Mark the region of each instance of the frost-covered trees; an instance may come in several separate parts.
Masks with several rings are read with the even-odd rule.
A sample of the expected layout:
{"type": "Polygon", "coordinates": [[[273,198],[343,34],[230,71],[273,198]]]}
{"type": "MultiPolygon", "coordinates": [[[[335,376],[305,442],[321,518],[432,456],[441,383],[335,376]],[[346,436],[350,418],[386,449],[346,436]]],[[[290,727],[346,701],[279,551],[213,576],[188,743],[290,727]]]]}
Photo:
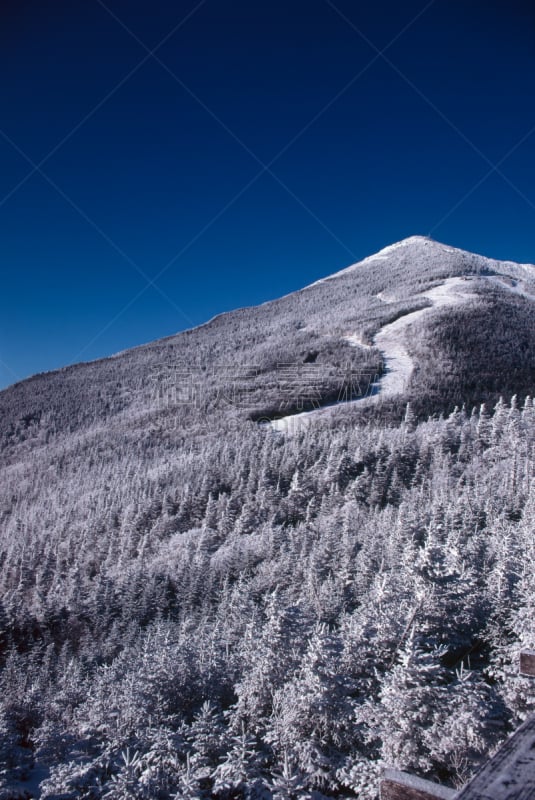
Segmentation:
{"type": "Polygon", "coordinates": [[[313,433],[285,439],[248,423],[219,440],[208,434],[188,450],[180,437],[164,446],[158,437],[138,442],[143,458],[118,437],[109,445],[90,437],[67,451],[50,450],[63,476],[64,495],[58,494],[58,477],[20,463],[7,470],[0,493],[3,518],[0,626],[1,665],[0,786],[39,786],[42,798],[73,797],[213,798],[266,797],[296,800],[314,793],[374,798],[380,767],[396,765],[458,785],[509,729],[535,708],[534,685],[514,675],[519,647],[535,647],[533,623],[534,433],[533,405],[530,400],[422,421],[387,425],[357,419],[343,429],[320,423],[313,433]]]}

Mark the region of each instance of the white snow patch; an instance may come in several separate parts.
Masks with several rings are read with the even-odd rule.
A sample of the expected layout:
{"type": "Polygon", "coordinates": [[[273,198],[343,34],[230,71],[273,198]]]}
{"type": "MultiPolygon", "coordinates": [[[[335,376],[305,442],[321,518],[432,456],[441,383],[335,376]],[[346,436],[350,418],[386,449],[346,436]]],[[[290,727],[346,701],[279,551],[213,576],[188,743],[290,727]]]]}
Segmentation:
{"type": "Polygon", "coordinates": [[[269,424],[273,430],[290,435],[305,430],[314,421],[323,415],[328,413],[331,407],[314,409],[296,414],[290,415],[273,420],[269,424]]]}
{"type": "Polygon", "coordinates": [[[370,345],[364,342],[359,334],[353,333],[355,334],[347,334],[342,337],[342,339],[352,346],[356,346],[361,347],[367,349],[372,349],[373,345],[370,345]]]}
{"type": "Polygon", "coordinates": [[[388,255],[384,255],[376,254],[365,258],[363,261],[365,262],[376,261],[384,260],[388,260],[388,255]]]}
{"type": "Polygon", "coordinates": [[[395,300],[394,296],[384,291],[382,291],[377,294],[374,296],[383,302],[387,303],[392,302],[395,300]]]}

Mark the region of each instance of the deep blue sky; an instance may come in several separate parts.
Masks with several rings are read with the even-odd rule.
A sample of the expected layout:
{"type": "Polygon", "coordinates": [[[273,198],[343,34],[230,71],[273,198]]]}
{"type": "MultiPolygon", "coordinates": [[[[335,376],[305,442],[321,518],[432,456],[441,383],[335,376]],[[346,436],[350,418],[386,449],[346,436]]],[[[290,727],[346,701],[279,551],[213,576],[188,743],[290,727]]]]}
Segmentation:
{"type": "Polygon", "coordinates": [[[535,13],[524,0],[425,0],[359,2],[354,0],[329,0],[207,0],[196,7],[196,0],[104,0],[108,10],[97,0],[4,0],[0,7],[0,257],[2,272],[0,300],[0,387],[35,372],[101,356],[201,323],[218,312],[280,296],[341,268],[405,236],[429,233],[441,241],[496,257],[535,262],[535,13]],[[514,152],[484,181],[485,176],[514,147],[514,152]]]}

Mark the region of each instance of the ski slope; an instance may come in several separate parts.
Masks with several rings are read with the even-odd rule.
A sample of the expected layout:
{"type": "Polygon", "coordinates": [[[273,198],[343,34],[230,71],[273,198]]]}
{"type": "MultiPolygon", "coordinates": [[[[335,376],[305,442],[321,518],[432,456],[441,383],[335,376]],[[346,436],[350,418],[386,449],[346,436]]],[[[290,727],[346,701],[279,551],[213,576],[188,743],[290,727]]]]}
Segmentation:
{"type": "Polygon", "coordinates": [[[384,373],[372,386],[367,396],[349,401],[343,401],[296,414],[288,415],[269,422],[274,430],[286,433],[298,432],[319,418],[332,413],[339,405],[352,406],[375,403],[380,400],[402,394],[406,389],[414,369],[414,362],[410,355],[406,343],[406,333],[409,326],[429,315],[436,308],[452,307],[465,303],[477,296],[467,290],[471,281],[458,277],[448,279],[438,286],[415,296],[414,299],[429,300],[431,305],[407,314],[382,327],[375,336],[372,345],[365,345],[357,334],[348,334],[343,339],[353,346],[364,347],[374,347],[380,350],[383,358],[384,366],[384,373]]]}

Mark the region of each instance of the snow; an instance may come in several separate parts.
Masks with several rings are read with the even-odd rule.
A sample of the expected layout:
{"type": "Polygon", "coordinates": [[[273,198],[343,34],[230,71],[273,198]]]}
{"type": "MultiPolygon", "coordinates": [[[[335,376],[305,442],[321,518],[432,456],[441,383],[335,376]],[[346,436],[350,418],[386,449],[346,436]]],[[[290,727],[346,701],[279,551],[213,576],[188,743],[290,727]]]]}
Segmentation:
{"type": "Polygon", "coordinates": [[[371,255],[339,271],[314,282],[307,287],[315,286],[352,272],[360,267],[377,262],[387,262],[391,257],[401,253],[405,249],[411,249],[418,259],[425,259],[433,250],[437,253],[445,253],[451,256],[457,255],[473,262],[474,259],[479,260],[483,266],[491,271],[502,271],[513,270],[517,272],[522,269],[532,280],[535,280],[535,265],[527,264],[519,264],[509,261],[501,261],[470,253],[461,249],[441,244],[425,236],[415,235],[394,243],[371,255]]]}
{"type": "Polygon", "coordinates": [[[272,429],[280,432],[291,433],[303,430],[320,417],[330,414],[335,406],[353,406],[374,403],[381,399],[398,395],[405,391],[414,369],[414,363],[405,344],[405,333],[410,325],[428,315],[433,309],[455,306],[474,298],[474,294],[466,291],[468,280],[458,277],[448,279],[440,285],[415,296],[414,299],[426,299],[432,301],[430,306],[409,313],[382,327],[376,335],[372,346],[364,344],[357,333],[347,334],[342,338],[353,346],[378,348],[381,352],[384,360],[385,370],[379,380],[370,387],[371,391],[365,397],[349,401],[343,401],[316,409],[279,418],[270,422],[272,429]]]}
{"type": "Polygon", "coordinates": [[[289,415],[271,421],[269,425],[273,430],[290,435],[305,430],[311,423],[316,421],[320,417],[329,413],[333,406],[326,406],[321,408],[303,412],[297,414],[289,415]]]}
{"type": "MultiPolygon", "coordinates": [[[[535,294],[528,292],[524,287],[522,282],[517,281],[510,279],[506,280],[499,276],[488,276],[487,281],[497,284],[502,288],[504,288],[514,293],[531,300],[535,301],[535,294]]],[[[525,264],[520,266],[526,266],[525,264]]]]}
{"type": "Polygon", "coordinates": [[[357,334],[349,334],[342,337],[344,341],[348,342],[352,346],[361,347],[367,349],[372,349],[374,346],[363,342],[361,337],[357,334]]]}
{"type": "Polygon", "coordinates": [[[380,394],[384,397],[390,397],[403,393],[407,386],[414,368],[414,363],[405,344],[405,332],[410,325],[428,315],[432,308],[442,308],[446,306],[456,306],[475,296],[461,291],[466,286],[466,282],[458,277],[447,280],[442,284],[416,297],[430,299],[433,306],[414,311],[399,318],[381,329],[374,338],[374,344],[382,352],[385,364],[385,373],[380,381],[380,394]]]}
{"type": "Polygon", "coordinates": [[[391,783],[400,788],[402,792],[408,789],[407,796],[413,794],[409,790],[414,790],[414,797],[420,796],[433,797],[437,800],[454,800],[458,793],[453,789],[426,780],[395,769],[384,769],[383,782],[391,783]]]}
{"type": "Polygon", "coordinates": [[[384,255],[376,254],[368,257],[363,260],[366,262],[384,260],[388,260],[388,255],[384,255]]]}
{"type": "Polygon", "coordinates": [[[520,268],[529,274],[532,279],[535,277],[535,265],[531,264],[522,263],[520,264],[516,264],[516,266],[520,268]]]}
{"type": "Polygon", "coordinates": [[[389,258],[391,254],[400,249],[409,247],[415,244],[422,244],[429,241],[425,237],[419,236],[413,236],[392,244],[386,247],[374,254],[364,259],[364,262],[367,262],[381,260],[385,260],[389,258]]]}
{"type": "MultiPolygon", "coordinates": [[[[474,270],[474,258],[483,275],[448,278],[436,287],[415,295],[410,299],[427,301],[426,307],[411,312],[382,327],[375,336],[372,345],[365,343],[357,332],[349,331],[341,337],[352,346],[379,349],[383,357],[384,373],[371,387],[367,395],[356,400],[344,401],[297,414],[287,416],[271,422],[271,427],[277,431],[300,430],[309,425],[311,421],[333,413],[333,406],[377,403],[381,399],[397,396],[405,392],[415,367],[406,344],[406,336],[409,326],[425,318],[436,308],[454,307],[477,296],[469,288],[472,280],[488,282],[535,302],[535,265],[500,262],[440,244],[421,236],[413,236],[388,246],[359,262],[316,282],[312,286],[325,282],[354,271],[360,266],[376,262],[387,262],[394,254],[394,262],[399,263],[395,255],[409,248],[415,261],[424,264],[427,258],[436,256],[436,250],[449,254],[459,254],[460,258],[465,260],[469,269],[474,270]]],[[[374,295],[377,299],[386,304],[395,302],[401,298],[386,289],[374,295]]]]}
{"type": "Polygon", "coordinates": [[[366,257],[360,261],[353,264],[337,272],[316,281],[306,287],[309,288],[318,285],[354,271],[362,265],[377,261],[387,261],[393,253],[400,249],[413,246],[416,244],[428,244],[432,241],[422,236],[413,236],[392,244],[384,248],[376,253],[366,257]]]}
{"type": "Polygon", "coordinates": [[[525,800],[534,797],[535,787],[535,759],[534,755],[535,745],[535,717],[530,717],[503,745],[458,795],[459,800],[477,800],[477,798],[492,798],[496,800],[525,800]]]}

